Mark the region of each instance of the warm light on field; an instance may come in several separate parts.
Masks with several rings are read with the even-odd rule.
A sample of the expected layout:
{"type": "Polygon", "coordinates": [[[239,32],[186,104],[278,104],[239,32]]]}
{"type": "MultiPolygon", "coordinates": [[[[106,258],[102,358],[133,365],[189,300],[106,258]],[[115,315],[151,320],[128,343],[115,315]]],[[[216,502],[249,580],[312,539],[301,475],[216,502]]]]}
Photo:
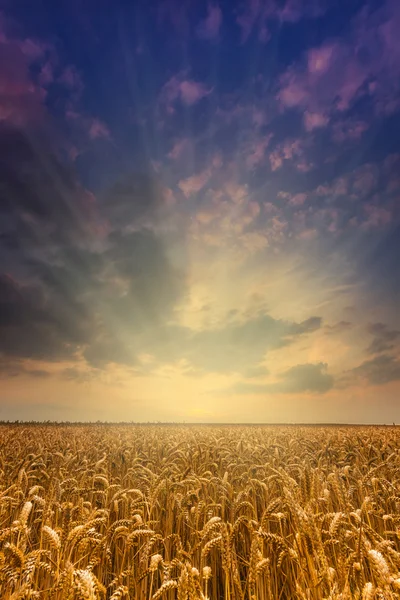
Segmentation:
{"type": "Polygon", "coordinates": [[[379,600],[395,600],[400,594],[399,496],[399,429],[390,427],[218,426],[122,425],[1,425],[0,470],[0,587],[2,600],[30,599],[51,600],[227,600],[379,600]]]}

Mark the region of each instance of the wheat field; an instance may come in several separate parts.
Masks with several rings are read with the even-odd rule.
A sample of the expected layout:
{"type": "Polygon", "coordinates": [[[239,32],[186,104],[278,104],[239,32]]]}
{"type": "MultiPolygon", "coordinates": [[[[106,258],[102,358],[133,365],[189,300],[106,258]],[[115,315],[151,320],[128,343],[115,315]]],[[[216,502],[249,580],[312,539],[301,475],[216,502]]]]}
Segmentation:
{"type": "Polygon", "coordinates": [[[0,425],[0,599],[111,600],[123,599],[140,600],[254,600],[391,599],[400,597],[400,430],[394,427],[218,426],[150,425],[0,425]]]}

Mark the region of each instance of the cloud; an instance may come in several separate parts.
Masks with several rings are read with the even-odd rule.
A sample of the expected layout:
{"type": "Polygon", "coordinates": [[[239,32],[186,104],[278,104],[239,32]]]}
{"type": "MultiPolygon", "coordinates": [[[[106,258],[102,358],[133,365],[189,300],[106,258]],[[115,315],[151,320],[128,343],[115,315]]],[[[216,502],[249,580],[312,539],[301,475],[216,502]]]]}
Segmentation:
{"type": "Polygon", "coordinates": [[[382,354],[370,360],[364,361],[362,364],[348,372],[348,376],[363,380],[372,385],[383,385],[390,382],[400,380],[400,361],[396,358],[390,355],[382,354]]]}
{"type": "Polygon", "coordinates": [[[161,0],[157,4],[157,19],[159,24],[162,25],[166,22],[169,22],[173,27],[177,35],[181,38],[187,38],[190,32],[190,22],[189,15],[192,4],[191,0],[179,0],[178,4],[176,0],[161,0]]]}
{"type": "Polygon", "coordinates": [[[211,93],[212,89],[208,89],[204,84],[199,82],[189,80],[185,80],[180,82],[179,87],[179,91],[180,97],[183,103],[190,106],[198,102],[198,101],[211,93]]]}
{"type": "Polygon", "coordinates": [[[257,364],[268,350],[276,349],[287,344],[286,336],[291,326],[284,322],[276,320],[267,314],[249,320],[243,323],[230,323],[218,329],[202,331],[195,335],[189,348],[187,357],[190,362],[209,371],[218,370],[232,372],[236,371],[241,372],[243,368],[247,368],[257,364]]]}
{"type": "Polygon", "coordinates": [[[17,33],[21,30],[20,24],[11,19],[1,18],[0,28],[0,121],[23,128],[43,126],[49,114],[48,93],[54,84],[68,88],[70,99],[77,101],[83,89],[83,83],[75,67],[70,65],[65,67],[61,75],[56,75],[60,68],[60,58],[54,45],[48,42],[30,38],[24,38],[17,33]]]}
{"type": "Polygon", "coordinates": [[[41,68],[40,73],[38,79],[39,84],[43,86],[48,86],[53,83],[54,79],[54,67],[51,61],[47,61],[41,68]]]}
{"type": "MultiPolygon", "coordinates": [[[[324,115],[323,119],[328,122],[329,114],[335,111],[343,111],[348,109],[355,99],[366,78],[365,70],[356,57],[353,57],[350,48],[339,42],[335,44],[326,43],[320,47],[308,51],[305,67],[291,67],[280,77],[280,89],[277,97],[282,110],[296,108],[307,111],[312,115],[324,115]]],[[[305,119],[305,125],[312,124],[305,119]]]]}
{"type": "Polygon", "coordinates": [[[187,199],[188,198],[202,190],[211,178],[212,172],[209,167],[200,173],[191,176],[185,179],[178,182],[178,186],[182,191],[187,199]]]}
{"type": "Polygon", "coordinates": [[[44,369],[29,368],[24,365],[22,361],[15,360],[9,359],[11,360],[0,359],[0,379],[7,379],[11,378],[22,377],[38,379],[46,379],[51,377],[52,373],[44,369]]]}
{"type": "Polygon", "coordinates": [[[69,247],[59,248],[58,261],[62,261],[62,267],[42,260],[30,265],[31,276],[36,275],[37,283],[30,285],[19,283],[9,276],[3,274],[0,280],[0,352],[6,360],[29,358],[37,360],[78,360],[81,354],[91,366],[102,368],[113,362],[129,366],[138,364],[137,356],[142,352],[142,341],[151,348],[162,342],[163,335],[168,335],[165,326],[185,288],[185,275],[170,265],[162,243],[152,231],[143,229],[130,233],[113,232],[108,235],[105,248],[93,254],[69,247]]]}
{"type": "Polygon", "coordinates": [[[364,234],[374,231],[377,235],[375,244],[381,245],[383,234],[389,234],[397,221],[397,213],[395,196],[397,188],[397,178],[392,171],[392,166],[388,171],[385,161],[365,163],[351,170],[344,171],[337,177],[327,182],[322,181],[315,189],[307,192],[307,205],[302,209],[301,204],[304,192],[299,192],[295,194],[285,191],[280,191],[277,196],[287,201],[286,207],[294,206],[294,202],[298,202],[297,210],[291,215],[290,224],[297,236],[302,236],[304,231],[326,232],[347,238],[346,244],[351,244],[350,236],[354,236],[354,232],[358,230],[357,255],[357,261],[365,253],[369,256],[376,246],[368,244],[364,234]]]}
{"type": "Polygon", "coordinates": [[[322,128],[326,126],[329,122],[329,118],[325,115],[321,113],[305,111],[303,119],[304,125],[307,132],[313,131],[315,129],[322,128]]]}
{"type": "Polygon", "coordinates": [[[354,120],[349,119],[345,120],[340,120],[335,123],[332,128],[332,138],[335,142],[340,143],[347,141],[358,141],[362,136],[364,132],[368,130],[369,125],[365,121],[359,120],[354,120]]]}
{"type": "Polygon", "coordinates": [[[213,328],[196,331],[180,326],[165,326],[156,331],[149,337],[146,331],[140,339],[140,347],[144,352],[153,355],[158,364],[173,363],[183,359],[194,368],[209,373],[239,373],[246,377],[256,377],[265,375],[267,371],[260,364],[268,352],[290,345],[298,338],[317,329],[317,318],[310,319],[299,324],[275,319],[267,314],[256,314],[245,321],[233,320],[229,318],[218,326],[213,328]]]}
{"type": "MultiPolygon", "coordinates": [[[[2,187],[0,194],[0,248],[8,273],[2,273],[0,281],[0,353],[3,362],[30,358],[37,360],[79,360],[82,355],[91,363],[103,366],[111,362],[134,365],[138,348],[135,336],[142,330],[154,331],[171,316],[176,303],[182,299],[186,286],[184,266],[178,269],[171,265],[164,242],[160,236],[146,226],[157,222],[157,214],[163,205],[162,187],[147,174],[127,176],[117,183],[97,202],[96,198],[78,184],[71,168],[63,164],[45,143],[33,145],[22,132],[2,127],[0,131],[0,148],[3,158],[0,168],[2,187]]],[[[183,237],[176,234],[174,244],[182,243],[183,237]]]]}
{"type": "Polygon", "coordinates": [[[75,367],[69,367],[61,371],[60,377],[68,381],[72,381],[80,383],[86,383],[94,380],[98,374],[95,370],[87,370],[79,369],[75,367]]]}
{"type": "Polygon", "coordinates": [[[37,124],[42,121],[45,113],[44,103],[46,94],[45,90],[39,84],[34,82],[29,71],[30,59],[23,51],[18,41],[0,42],[0,122],[4,122],[21,127],[30,124],[37,124]]]}
{"type": "Polygon", "coordinates": [[[196,104],[202,99],[212,93],[213,89],[207,87],[204,83],[190,79],[186,79],[183,73],[172,77],[165,83],[161,91],[159,101],[160,105],[166,110],[168,114],[173,114],[175,111],[175,106],[178,102],[186,106],[192,106],[196,104]]]}
{"type": "MultiPolygon", "coordinates": [[[[67,108],[65,113],[65,117],[69,123],[70,129],[80,142],[81,145],[82,131],[85,135],[85,137],[92,141],[99,139],[111,140],[112,138],[111,133],[107,125],[102,121],[100,119],[89,116],[78,111],[75,107],[75,103],[69,100],[67,104],[67,108]]],[[[73,160],[81,153],[76,146],[72,148],[73,160]]]]}
{"type": "Polygon", "coordinates": [[[118,314],[126,317],[126,323],[129,317],[135,321],[146,321],[146,315],[153,324],[157,321],[168,317],[176,302],[180,297],[184,283],[184,274],[169,263],[162,240],[152,231],[145,228],[128,233],[114,232],[109,235],[108,247],[101,255],[106,264],[111,279],[114,274],[123,279],[126,278],[127,287],[118,301],[118,314]]]}
{"type": "Polygon", "coordinates": [[[245,161],[248,168],[252,170],[256,168],[260,164],[264,161],[265,152],[269,144],[273,134],[270,134],[259,140],[252,145],[251,149],[247,152],[246,161],[245,161]]]}
{"type": "MultiPolygon", "coordinates": [[[[315,190],[315,195],[329,197],[333,199],[338,200],[340,196],[346,196],[351,200],[365,200],[370,197],[378,188],[382,171],[382,164],[372,163],[365,163],[327,183],[320,184],[315,190]]],[[[369,211],[368,203],[362,204],[363,210],[369,211]]],[[[355,209],[351,202],[348,206],[348,211],[355,209]]]]}
{"type": "Polygon", "coordinates": [[[321,328],[322,322],[321,317],[313,316],[303,321],[298,324],[293,324],[291,327],[291,331],[293,335],[301,335],[313,332],[321,328]]]}
{"type": "Polygon", "coordinates": [[[307,198],[307,194],[305,193],[298,193],[289,198],[288,203],[290,206],[295,207],[302,206],[305,202],[307,198]]]}
{"type": "Polygon", "coordinates": [[[392,220],[392,215],[390,211],[386,208],[380,207],[370,203],[364,206],[364,211],[366,214],[365,218],[361,224],[361,229],[369,230],[375,228],[383,228],[390,224],[392,220]]]}
{"type": "Polygon", "coordinates": [[[84,85],[81,76],[75,66],[69,65],[64,68],[62,74],[58,77],[58,82],[69,89],[74,95],[76,100],[81,94],[84,88],[84,85]]]}
{"type": "Polygon", "coordinates": [[[107,126],[102,122],[98,119],[92,119],[90,123],[89,129],[88,133],[91,140],[101,138],[110,139],[110,132],[107,126]]]}
{"type": "Polygon", "coordinates": [[[352,191],[360,198],[368,196],[377,188],[379,177],[379,169],[376,165],[369,163],[365,163],[352,172],[352,191]]]}
{"type": "MultiPolygon", "coordinates": [[[[20,29],[20,25],[10,20],[2,20],[3,27],[0,36],[0,124],[17,127],[25,131],[34,127],[36,132],[53,125],[50,116],[54,107],[53,93],[55,88],[59,92],[57,112],[62,111],[71,128],[71,123],[75,123],[75,129],[82,128],[90,139],[104,138],[109,139],[110,133],[107,127],[101,120],[81,115],[77,106],[84,88],[82,77],[75,66],[71,65],[62,66],[60,58],[54,45],[48,42],[28,38],[24,39],[14,33],[20,29]]],[[[67,139],[60,141],[65,148],[69,146],[75,157],[80,154],[76,144],[67,139]]]]}
{"type": "Polygon", "coordinates": [[[193,210],[194,214],[188,225],[187,231],[190,238],[200,241],[204,246],[222,249],[234,254],[240,263],[246,260],[252,255],[261,252],[270,245],[283,243],[288,229],[288,223],[279,212],[267,214],[268,209],[257,201],[251,199],[249,186],[237,183],[234,176],[220,178],[221,173],[216,173],[211,184],[205,192],[201,194],[201,199],[193,210]]]}
{"type": "Polygon", "coordinates": [[[275,171],[281,168],[283,164],[283,159],[280,155],[280,153],[276,151],[273,151],[269,156],[271,168],[272,171],[275,171]]]}
{"type": "Polygon", "coordinates": [[[387,234],[376,241],[373,245],[369,244],[363,251],[358,253],[357,270],[359,276],[365,283],[366,289],[371,302],[381,303],[386,301],[389,297],[396,307],[400,301],[400,279],[397,275],[400,258],[400,226],[394,222],[387,232],[387,234]]]}
{"type": "MultiPolygon", "coordinates": [[[[196,213],[196,222],[193,223],[191,229],[197,236],[206,236],[212,233],[216,234],[220,232],[219,244],[224,245],[230,236],[244,234],[247,227],[254,223],[260,213],[260,207],[257,202],[245,201],[239,204],[235,204],[227,199],[223,199],[217,198],[210,193],[211,201],[204,201],[196,213]]],[[[216,240],[217,245],[219,240],[216,240]]]]}
{"type": "Polygon", "coordinates": [[[333,387],[334,380],[332,376],[327,373],[327,363],[318,363],[316,364],[300,364],[292,367],[280,375],[281,383],[276,385],[276,390],[286,393],[296,393],[309,392],[322,393],[326,392],[333,387]]]}
{"type": "Polygon", "coordinates": [[[241,40],[244,44],[255,29],[258,39],[262,43],[267,42],[270,38],[269,28],[268,27],[270,22],[277,21],[281,23],[294,23],[302,19],[316,18],[322,15],[325,11],[325,2],[318,0],[311,0],[306,4],[298,0],[284,0],[282,3],[277,0],[251,0],[243,4],[243,9],[239,14],[237,18],[237,22],[241,30],[241,40]]]}
{"type": "Polygon", "coordinates": [[[165,324],[172,317],[175,305],[181,300],[186,288],[186,273],[172,266],[167,257],[162,241],[151,231],[143,228],[136,231],[123,234],[119,231],[112,232],[107,238],[107,249],[100,255],[103,266],[102,284],[100,290],[101,301],[96,304],[96,326],[92,338],[84,351],[84,357],[92,366],[103,367],[111,362],[131,366],[138,364],[138,355],[146,351],[151,355],[153,347],[168,342],[169,330],[165,328],[165,324]]]}
{"type": "Polygon", "coordinates": [[[191,143],[189,139],[185,138],[181,138],[176,140],[167,156],[173,160],[177,160],[183,156],[191,147],[191,143]]]}
{"type": "Polygon", "coordinates": [[[226,389],[226,393],[239,394],[258,394],[267,395],[272,393],[295,394],[307,393],[324,394],[332,388],[334,383],[334,377],[327,373],[327,363],[307,363],[294,366],[278,375],[278,382],[262,384],[255,384],[240,382],[226,389]]]}
{"type": "Polygon", "coordinates": [[[50,294],[49,288],[46,294],[40,285],[19,285],[10,275],[0,273],[0,353],[3,359],[18,359],[57,360],[74,357],[80,344],[86,341],[91,321],[90,315],[83,305],[76,301],[71,306],[55,293],[50,294]]]}
{"type": "Polygon", "coordinates": [[[330,184],[323,184],[318,186],[315,193],[319,196],[340,196],[348,194],[349,182],[347,177],[339,177],[331,182],[330,184]]]}
{"type": "Polygon", "coordinates": [[[43,41],[35,40],[30,38],[22,39],[13,38],[9,36],[8,37],[3,30],[2,35],[1,43],[14,43],[18,45],[24,55],[30,63],[34,63],[42,60],[45,56],[47,52],[51,52],[54,50],[50,44],[42,42],[43,41]]]}
{"type": "Polygon", "coordinates": [[[352,329],[353,325],[351,322],[345,321],[339,321],[339,322],[333,325],[325,325],[324,329],[326,335],[334,335],[344,333],[352,329]]]}
{"type": "Polygon", "coordinates": [[[14,243],[20,242],[24,246],[43,250],[44,243],[76,239],[83,234],[90,237],[95,218],[90,194],[79,184],[72,170],[62,163],[44,136],[35,138],[35,142],[21,130],[2,125],[0,129],[0,151],[3,157],[0,167],[0,178],[2,182],[0,193],[0,214],[2,222],[1,233],[7,237],[12,230],[18,232],[14,239],[14,243]]]}
{"type": "Polygon", "coordinates": [[[312,167],[311,163],[307,163],[304,157],[304,141],[299,138],[295,139],[288,139],[277,145],[274,151],[270,153],[269,158],[272,172],[282,168],[284,161],[295,161],[294,165],[298,171],[303,172],[310,170],[312,167]]]}
{"type": "Polygon", "coordinates": [[[120,178],[110,185],[108,189],[101,195],[101,203],[103,212],[111,226],[116,229],[123,229],[130,226],[135,223],[139,223],[151,216],[155,216],[162,207],[164,203],[164,196],[166,193],[159,182],[155,177],[148,173],[133,172],[121,175],[120,178]]]}
{"type": "Polygon", "coordinates": [[[213,40],[218,39],[220,29],[222,22],[222,11],[218,5],[209,4],[207,17],[199,24],[197,30],[197,34],[200,39],[213,40]]]}
{"type": "MultiPolygon", "coordinates": [[[[393,33],[400,24],[400,12],[398,3],[388,0],[376,11],[366,5],[352,21],[349,34],[340,39],[325,41],[319,46],[307,50],[302,63],[290,66],[281,77],[277,97],[281,110],[295,109],[305,111],[304,124],[307,131],[327,125],[330,118],[335,114],[340,115],[347,111],[361,98],[368,98],[375,113],[382,114],[391,114],[400,108],[399,96],[400,52],[397,38],[393,33]]],[[[341,131],[340,126],[336,126],[333,137],[338,141],[351,138],[356,139],[362,134],[364,126],[360,124],[347,131],[341,131]]]]}
{"type": "Polygon", "coordinates": [[[368,354],[378,354],[392,350],[396,347],[396,343],[400,337],[400,331],[390,329],[384,324],[379,322],[370,324],[367,328],[367,331],[373,336],[373,340],[367,350],[368,354]]]}

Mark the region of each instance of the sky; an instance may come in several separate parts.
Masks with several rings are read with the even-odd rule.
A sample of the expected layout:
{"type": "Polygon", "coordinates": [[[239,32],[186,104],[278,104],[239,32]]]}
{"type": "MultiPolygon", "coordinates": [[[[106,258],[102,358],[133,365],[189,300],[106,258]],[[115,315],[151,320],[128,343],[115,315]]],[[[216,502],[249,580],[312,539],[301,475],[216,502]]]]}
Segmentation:
{"type": "Polygon", "coordinates": [[[397,0],[251,0],[245,1],[145,0],[36,0],[0,0],[0,420],[239,422],[303,422],[400,423],[400,5],[397,0]]]}

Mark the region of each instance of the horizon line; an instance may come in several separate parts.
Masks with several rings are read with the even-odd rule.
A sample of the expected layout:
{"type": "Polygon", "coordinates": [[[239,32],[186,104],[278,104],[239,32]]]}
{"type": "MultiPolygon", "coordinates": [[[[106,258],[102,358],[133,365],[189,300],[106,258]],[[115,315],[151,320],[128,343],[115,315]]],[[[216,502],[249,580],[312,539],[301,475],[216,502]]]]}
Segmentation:
{"type": "Polygon", "coordinates": [[[95,421],[64,421],[42,420],[31,420],[27,421],[17,419],[13,420],[0,420],[0,425],[82,425],[139,425],[150,426],[154,425],[165,426],[171,425],[178,426],[216,426],[220,425],[227,426],[284,426],[349,426],[381,426],[390,427],[397,426],[396,422],[388,423],[330,422],[236,422],[231,422],[227,421],[221,422],[208,422],[174,421],[103,421],[99,420],[95,421]]]}

